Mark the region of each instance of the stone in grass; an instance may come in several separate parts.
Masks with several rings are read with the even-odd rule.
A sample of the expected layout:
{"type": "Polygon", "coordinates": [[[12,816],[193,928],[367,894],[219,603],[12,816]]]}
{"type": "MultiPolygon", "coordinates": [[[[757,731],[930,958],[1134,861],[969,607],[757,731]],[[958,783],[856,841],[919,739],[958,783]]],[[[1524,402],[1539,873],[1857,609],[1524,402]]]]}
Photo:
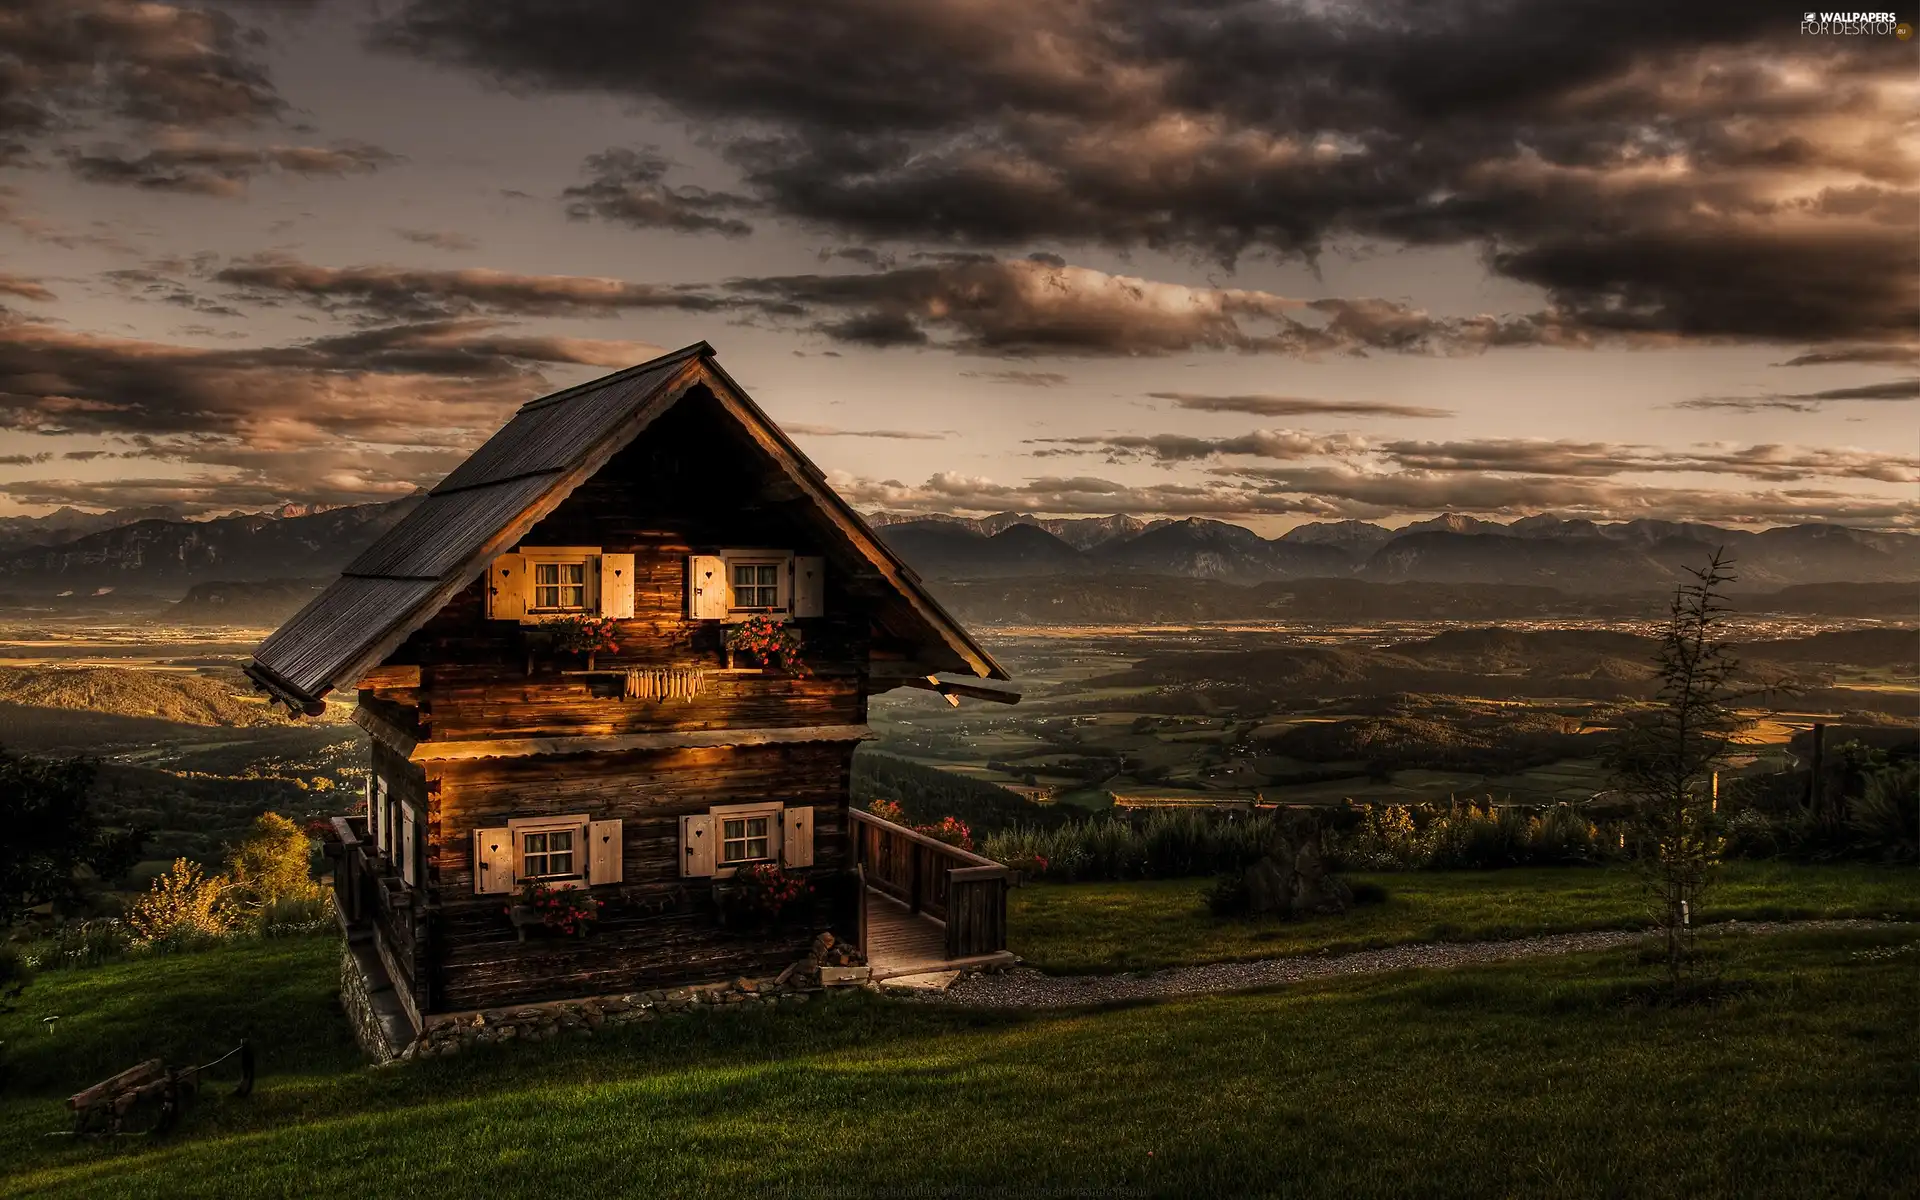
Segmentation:
{"type": "Polygon", "coordinates": [[[1308,841],[1296,848],[1277,841],[1268,854],[1247,868],[1244,877],[1248,908],[1253,915],[1276,915],[1291,919],[1315,915],[1333,915],[1344,913],[1351,903],[1351,891],[1343,881],[1327,872],[1317,846],[1308,841]]]}

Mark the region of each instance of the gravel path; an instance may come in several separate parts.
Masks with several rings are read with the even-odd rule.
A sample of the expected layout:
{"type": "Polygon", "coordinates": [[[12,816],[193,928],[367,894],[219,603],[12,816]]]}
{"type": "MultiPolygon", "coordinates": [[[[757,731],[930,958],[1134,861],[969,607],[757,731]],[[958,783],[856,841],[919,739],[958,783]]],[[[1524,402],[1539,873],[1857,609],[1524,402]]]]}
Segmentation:
{"type": "MultiPolygon", "coordinates": [[[[1238,991],[1300,981],[1413,968],[1444,968],[1511,959],[1590,951],[1630,945],[1649,935],[1645,932],[1604,931],[1540,936],[1508,940],[1458,943],[1424,943],[1339,955],[1309,956],[1171,968],[1144,974],[1050,976],[1029,967],[962,978],[944,992],[915,993],[913,1000],[983,1007],[1059,1007],[1127,1000],[1238,991]]],[[[1716,931],[1748,933],[1892,927],[1903,923],[1862,919],[1841,919],[1782,922],[1729,922],[1711,927],[1716,931]]]]}

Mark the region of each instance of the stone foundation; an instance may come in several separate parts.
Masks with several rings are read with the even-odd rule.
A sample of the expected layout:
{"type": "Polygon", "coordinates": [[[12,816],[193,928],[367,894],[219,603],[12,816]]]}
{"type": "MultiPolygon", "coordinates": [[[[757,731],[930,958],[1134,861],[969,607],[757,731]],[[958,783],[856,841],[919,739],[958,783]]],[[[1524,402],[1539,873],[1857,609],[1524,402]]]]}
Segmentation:
{"type": "Polygon", "coordinates": [[[374,1000],[373,987],[363,964],[351,945],[343,945],[340,960],[340,999],[356,1041],[365,1056],[376,1065],[392,1061],[402,1048],[389,1042],[388,1031],[391,1022],[374,1000]]]}
{"type": "Polygon", "coordinates": [[[732,982],[609,995],[457,1014],[429,1015],[422,1036],[398,1055],[401,1059],[457,1054],[474,1047],[512,1041],[541,1041],[563,1036],[591,1037],[600,1028],[645,1022],[705,1009],[733,1006],[794,1007],[807,1003],[811,995],[824,989],[809,975],[798,974],[784,979],[737,979],[732,982]]]}

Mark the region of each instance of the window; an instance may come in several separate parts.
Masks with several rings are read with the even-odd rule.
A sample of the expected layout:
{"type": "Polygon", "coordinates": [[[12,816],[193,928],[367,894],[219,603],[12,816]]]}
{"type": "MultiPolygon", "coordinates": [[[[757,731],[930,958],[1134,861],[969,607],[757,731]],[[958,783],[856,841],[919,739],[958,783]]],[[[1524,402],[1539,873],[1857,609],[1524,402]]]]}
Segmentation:
{"type": "Polygon", "coordinates": [[[726,879],[748,864],[774,862],[789,869],[814,866],[814,808],[803,806],[787,806],[777,801],[746,804],[722,805],[680,817],[681,877],[726,879]]]}
{"type": "Polygon", "coordinates": [[[575,828],[523,832],[521,836],[521,856],[520,877],[527,879],[551,879],[576,877],[579,873],[576,867],[577,843],[575,828]]]}
{"type": "Polygon", "coordinates": [[[622,822],[619,818],[594,819],[585,814],[508,819],[505,827],[473,829],[473,878],[475,894],[498,894],[515,892],[526,882],[536,882],[560,888],[618,885],[625,879],[622,822]]]}
{"type": "Polygon", "coordinates": [[[773,818],[770,814],[722,818],[721,865],[735,865],[771,859],[772,838],[771,831],[773,818]]]}
{"type": "Polygon", "coordinates": [[[533,609],[543,611],[584,611],[587,606],[587,564],[584,560],[537,562],[532,564],[533,586],[533,609]]]}
{"type": "Polygon", "coordinates": [[[779,610],[785,607],[783,601],[784,563],[777,561],[734,561],[729,562],[732,587],[731,609],[736,610],[779,610]]]}

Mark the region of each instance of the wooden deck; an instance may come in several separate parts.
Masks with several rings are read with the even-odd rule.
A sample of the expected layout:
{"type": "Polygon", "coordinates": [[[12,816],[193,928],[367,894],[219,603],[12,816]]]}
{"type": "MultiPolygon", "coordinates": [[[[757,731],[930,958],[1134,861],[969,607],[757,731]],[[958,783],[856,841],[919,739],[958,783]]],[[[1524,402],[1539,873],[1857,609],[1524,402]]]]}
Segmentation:
{"type": "Polygon", "coordinates": [[[871,888],[867,892],[867,960],[876,975],[890,975],[942,969],[946,962],[944,923],[926,915],[912,913],[905,904],[871,888]]]}

